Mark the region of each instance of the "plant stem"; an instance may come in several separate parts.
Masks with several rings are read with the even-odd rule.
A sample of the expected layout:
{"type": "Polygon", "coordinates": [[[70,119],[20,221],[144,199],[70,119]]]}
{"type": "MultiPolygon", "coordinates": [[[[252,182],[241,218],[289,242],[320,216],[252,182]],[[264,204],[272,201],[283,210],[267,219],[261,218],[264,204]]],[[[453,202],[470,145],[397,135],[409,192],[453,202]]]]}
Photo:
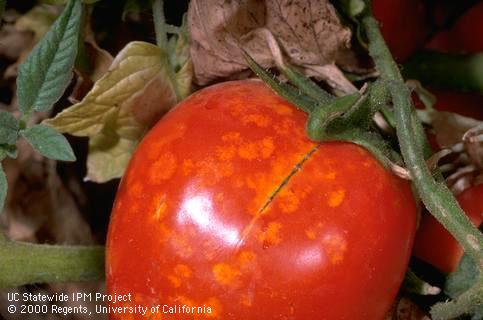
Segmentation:
{"type": "MultiPolygon", "coordinates": [[[[483,235],[470,221],[456,201],[453,195],[443,182],[437,183],[426,164],[423,149],[426,139],[420,122],[414,115],[410,92],[405,84],[402,76],[384,41],[377,22],[368,9],[362,18],[362,22],[369,40],[369,51],[383,80],[389,88],[395,110],[396,130],[403,158],[410,173],[415,187],[424,204],[435,218],[454,236],[462,246],[467,254],[474,260],[480,272],[480,276],[473,286],[454,300],[449,302],[436,304],[432,309],[431,313],[434,319],[450,319],[470,312],[474,312],[475,308],[481,305],[481,297],[483,285],[483,235]]],[[[370,7],[370,0],[367,6],[370,7]]]]}
{"type": "Polygon", "coordinates": [[[104,275],[104,248],[101,246],[71,246],[49,245],[34,244],[11,241],[7,240],[0,231],[0,288],[8,288],[28,284],[37,283],[60,282],[73,282],[103,279],[104,275]]]}
{"type": "Polygon", "coordinates": [[[167,49],[167,29],[165,20],[164,9],[164,0],[154,0],[152,7],[154,22],[155,31],[156,37],[156,42],[158,46],[163,49],[167,49]]]}
{"type": "MultiPolygon", "coordinates": [[[[471,311],[480,303],[483,283],[483,236],[479,231],[470,221],[459,206],[453,195],[444,183],[436,182],[426,164],[423,152],[423,144],[425,139],[421,139],[422,131],[421,124],[418,119],[414,117],[410,91],[404,83],[403,78],[382,36],[377,22],[368,8],[362,18],[362,22],[369,40],[369,51],[382,78],[388,87],[395,109],[396,130],[404,161],[410,173],[415,187],[424,204],[435,218],[454,236],[463,247],[465,251],[476,263],[480,271],[480,277],[476,284],[454,301],[435,305],[432,312],[435,319],[448,319],[447,313],[452,317],[471,311]]],[[[368,5],[370,9],[370,0],[368,5]]]]}
{"type": "Polygon", "coordinates": [[[362,21],[369,39],[369,49],[383,80],[388,86],[395,108],[396,129],[404,160],[411,174],[414,183],[423,202],[436,219],[445,226],[460,243],[468,254],[473,258],[481,270],[483,270],[483,236],[479,231],[470,221],[459,206],[450,190],[446,186],[435,181],[425,161],[421,137],[421,125],[413,115],[410,92],[404,83],[403,79],[382,37],[376,20],[370,14],[364,16],[362,21]]]}

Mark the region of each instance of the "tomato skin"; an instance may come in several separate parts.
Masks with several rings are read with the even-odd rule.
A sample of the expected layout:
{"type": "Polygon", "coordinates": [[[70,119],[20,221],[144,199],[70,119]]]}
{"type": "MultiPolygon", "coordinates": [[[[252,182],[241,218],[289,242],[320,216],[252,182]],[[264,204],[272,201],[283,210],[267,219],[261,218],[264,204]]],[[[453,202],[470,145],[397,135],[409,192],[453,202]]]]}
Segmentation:
{"type": "MultiPolygon", "coordinates": [[[[411,250],[415,230],[416,208],[408,183],[387,172],[365,149],[349,143],[326,143],[319,145],[306,138],[304,131],[306,115],[276,95],[260,81],[246,80],[219,84],[199,91],[185,100],[163,118],[148,134],[135,152],[120,186],[112,214],[107,243],[107,288],[109,293],[132,293],[136,298],[136,304],[210,306],[214,310],[209,316],[198,315],[200,319],[383,319],[389,309],[404,276],[411,250]]],[[[162,314],[163,319],[193,319],[193,314],[162,314]]],[[[110,320],[123,318],[112,314],[110,320]]],[[[143,319],[135,314],[134,319],[143,319]]]]}
{"type": "Polygon", "coordinates": [[[483,37],[481,37],[481,33],[483,30],[483,2],[480,2],[472,7],[459,18],[449,30],[442,31],[436,34],[427,45],[426,48],[451,53],[476,53],[483,52],[483,37]]]}
{"type": "Polygon", "coordinates": [[[380,23],[381,32],[391,52],[397,61],[402,62],[417,50],[423,46],[430,29],[425,16],[427,11],[422,0],[372,0],[372,6],[373,14],[380,23]]]}
{"type": "MultiPolygon", "coordinates": [[[[463,249],[449,232],[430,214],[426,212],[421,219],[420,227],[417,232],[414,248],[414,255],[420,259],[431,264],[443,272],[447,273],[455,271],[463,254],[463,249]]],[[[456,197],[460,205],[474,225],[479,226],[483,220],[483,184],[470,187],[456,197]]]]}
{"type": "MultiPolygon", "coordinates": [[[[439,89],[430,88],[428,89],[436,98],[436,102],[433,107],[437,110],[451,112],[476,119],[483,120],[483,95],[458,91],[439,90],[439,89]]],[[[416,108],[424,109],[424,105],[419,99],[416,94],[413,94],[413,100],[416,108]]]]}

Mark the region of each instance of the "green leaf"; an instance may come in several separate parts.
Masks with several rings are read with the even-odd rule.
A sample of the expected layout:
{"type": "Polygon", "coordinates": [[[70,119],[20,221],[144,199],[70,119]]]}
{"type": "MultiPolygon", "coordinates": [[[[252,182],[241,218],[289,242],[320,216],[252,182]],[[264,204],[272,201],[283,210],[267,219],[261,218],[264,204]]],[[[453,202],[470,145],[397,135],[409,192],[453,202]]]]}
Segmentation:
{"type": "Polygon", "coordinates": [[[444,289],[445,293],[454,299],[466,291],[475,284],[479,275],[478,267],[471,257],[466,254],[464,254],[458,266],[457,270],[449,274],[446,281],[444,289]]]}
{"type": "Polygon", "coordinates": [[[176,74],[171,68],[165,51],[150,43],[136,41],[130,43],[117,55],[107,73],[97,81],[89,93],[84,97],[82,101],[64,110],[53,119],[47,119],[45,123],[61,132],[67,132],[76,136],[89,136],[89,153],[87,161],[87,180],[101,183],[122,176],[133,150],[146,131],[167,111],[190,92],[192,71],[190,59],[186,60],[182,68],[176,74]]]}
{"type": "Polygon", "coordinates": [[[2,213],[4,206],[7,193],[8,186],[6,176],[4,172],[3,168],[0,163],[0,214],[2,213]]]}
{"type": "Polygon", "coordinates": [[[0,144],[8,144],[12,145],[16,143],[19,127],[19,123],[17,119],[9,112],[1,111],[0,114],[0,144]]]}
{"type": "Polygon", "coordinates": [[[20,133],[29,143],[32,147],[46,157],[51,159],[65,161],[75,161],[76,159],[73,151],[66,138],[55,130],[45,125],[40,124],[24,130],[21,130],[20,133]]]}
{"type": "Polygon", "coordinates": [[[82,12],[82,6],[80,0],[71,0],[47,33],[31,52],[24,63],[20,65],[17,80],[17,91],[19,107],[23,114],[29,114],[33,111],[47,111],[62,95],[69,84],[72,77],[72,71],[77,53],[78,47],[78,41],[82,12]]]}
{"type": "Polygon", "coordinates": [[[13,159],[16,159],[17,155],[17,149],[16,145],[14,145],[0,144],[0,161],[7,157],[9,157],[13,159]]]}

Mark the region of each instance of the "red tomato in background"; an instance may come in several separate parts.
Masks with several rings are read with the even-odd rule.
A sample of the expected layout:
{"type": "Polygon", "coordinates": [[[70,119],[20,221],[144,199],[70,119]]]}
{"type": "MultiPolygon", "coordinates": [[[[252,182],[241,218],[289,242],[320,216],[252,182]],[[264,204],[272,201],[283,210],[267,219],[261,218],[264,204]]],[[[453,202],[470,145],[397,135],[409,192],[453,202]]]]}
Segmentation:
{"type": "MultiPolygon", "coordinates": [[[[147,135],[134,154],[119,189],[112,214],[107,243],[107,287],[109,293],[132,293],[135,301],[115,305],[169,305],[204,306],[212,308],[212,314],[195,314],[202,319],[383,319],[389,309],[404,276],[411,250],[415,228],[416,209],[409,184],[386,171],[366,149],[347,143],[315,143],[306,138],[304,130],[306,115],[276,95],[260,81],[248,80],[219,84],[199,91],[185,100],[163,118],[147,135]]],[[[161,314],[162,319],[193,319],[193,314],[161,314]]],[[[111,319],[122,319],[122,315],[111,315],[111,319]]]]}
{"type": "Polygon", "coordinates": [[[428,35],[430,27],[427,22],[426,16],[426,11],[423,0],[372,0],[372,6],[373,14],[380,24],[382,34],[391,52],[397,61],[403,61],[418,49],[424,46],[425,41],[428,35]]]}
{"type": "MultiPolygon", "coordinates": [[[[443,272],[447,273],[455,271],[463,254],[463,249],[448,231],[430,214],[426,213],[422,218],[416,237],[414,249],[414,255],[420,259],[433,265],[443,272]]],[[[483,220],[483,183],[467,189],[457,196],[457,200],[474,225],[479,226],[483,220]]]]}
{"type": "MultiPolygon", "coordinates": [[[[435,96],[437,100],[434,106],[436,110],[453,112],[458,114],[476,119],[483,120],[483,96],[478,94],[455,91],[446,91],[430,88],[429,91],[435,96]]],[[[417,108],[424,108],[424,106],[420,100],[415,95],[413,100],[417,108]]]]}
{"type": "Polygon", "coordinates": [[[452,53],[474,53],[483,52],[483,1],[474,6],[459,18],[449,30],[442,31],[435,35],[426,47],[430,49],[452,53]]]}

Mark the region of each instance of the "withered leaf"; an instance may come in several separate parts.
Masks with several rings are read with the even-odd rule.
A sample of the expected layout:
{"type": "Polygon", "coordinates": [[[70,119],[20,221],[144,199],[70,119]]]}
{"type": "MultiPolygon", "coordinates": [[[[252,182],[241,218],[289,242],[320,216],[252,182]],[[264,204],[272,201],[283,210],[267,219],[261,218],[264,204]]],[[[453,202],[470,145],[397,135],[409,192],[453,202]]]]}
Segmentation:
{"type": "Polygon", "coordinates": [[[89,136],[89,153],[87,161],[88,172],[86,179],[101,183],[122,176],[132,152],[144,133],[168,110],[179,100],[189,93],[191,81],[191,62],[188,58],[177,73],[172,72],[167,61],[167,53],[156,46],[145,42],[131,42],[117,55],[107,73],[98,80],[90,92],[84,97],[82,101],[64,110],[52,119],[44,122],[62,132],[78,136],[89,136]]]}
{"type": "Polygon", "coordinates": [[[477,126],[482,123],[482,122],[472,118],[463,116],[455,113],[450,112],[436,111],[432,111],[430,114],[432,124],[436,134],[436,138],[438,143],[441,147],[447,147],[457,143],[461,142],[464,134],[470,129],[477,126]]]}
{"type": "Polygon", "coordinates": [[[187,14],[192,45],[191,50],[196,82],[202,86],[219,78],[235,77],[247,69],[240,47],[247,51],[253,59],[266,68],[276,66],[277,59],[273,51],[273,39],[283,52],[286,61],[301,68],[308,74],[327,81],[336,88],[344,92],[353,92],[354,88],[342,75],[341,71],[335,65],[338,56],[347,53],[351,37],[351,30],[342,26],[333,6],[326,0],[317,1],[313,0],[267,0],[263,1],[245,0],[224,1],[220,0],[192,0],[187,14]]]}

